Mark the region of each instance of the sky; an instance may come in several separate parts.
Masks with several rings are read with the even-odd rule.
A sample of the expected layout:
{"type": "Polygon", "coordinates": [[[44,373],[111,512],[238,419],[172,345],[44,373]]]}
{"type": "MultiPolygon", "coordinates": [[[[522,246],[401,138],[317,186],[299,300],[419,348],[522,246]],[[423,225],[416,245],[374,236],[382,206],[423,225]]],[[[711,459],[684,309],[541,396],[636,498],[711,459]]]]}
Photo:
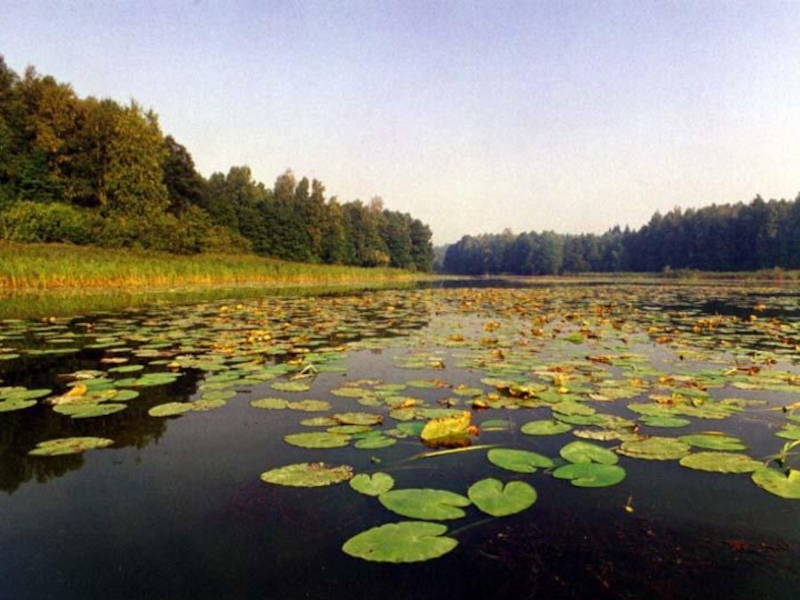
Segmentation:
{"type": "Polygon", "coordinates": [[[189,149],[200,173],[226,172],[233,165],[250,165],[255,179],[271,187],[276,177],[290,167],[298,177],[318,178],[341,202],[380,196],[388,209],[407,212],[431,226],[434,244],[453,243],[466,234],[555,230],[560,233],[601,233],[616,225],[640,228],[657,211],[750,201],[755,197],[795,199],[800,185],[800,0],[561,1],[557,0],[263,0],[259,1],[165,0],[0,0],[0,55],[20,75],[28,65],[71,85],[79,96],[109,97],[125,104],[132,99],[157,112],[162,130],[189,149]]]}

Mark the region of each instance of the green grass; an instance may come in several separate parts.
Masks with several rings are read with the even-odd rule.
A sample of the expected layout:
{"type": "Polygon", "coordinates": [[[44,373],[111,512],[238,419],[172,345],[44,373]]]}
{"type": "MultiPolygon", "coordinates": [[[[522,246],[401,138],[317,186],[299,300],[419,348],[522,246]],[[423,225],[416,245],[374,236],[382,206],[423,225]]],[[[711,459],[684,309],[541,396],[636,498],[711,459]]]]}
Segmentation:
{"type": "Polygon", "coordinates": [[[19,244],[2,242],[0,246],[0,291],[14,292],[87,290],[119,287],[126,288],[161,288],[173,286],[262,284],[275,286],[344,285],[368,282],[398,282],[418,279],[425,276],[394,269],[377,268],[371,269],[334,265],[323,265],[287,262],[250,255],[205,254],[190,256],[54,244],[19,244]]]}

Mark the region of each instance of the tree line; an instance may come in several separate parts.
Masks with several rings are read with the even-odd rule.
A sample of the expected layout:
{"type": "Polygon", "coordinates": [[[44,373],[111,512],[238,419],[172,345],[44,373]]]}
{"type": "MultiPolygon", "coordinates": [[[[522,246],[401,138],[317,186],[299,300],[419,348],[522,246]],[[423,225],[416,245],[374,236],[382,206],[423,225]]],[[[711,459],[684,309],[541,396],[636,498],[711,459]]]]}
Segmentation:
{"type": "Polygon", "coordinates": [[[385,209],[382,200],[340,202],[336,197],[326,197],[324,185],[319,180],[298,179],[289,169],[277,177],[272,189],[255,180],[248,166],[235,166],[206,178],[198,172],[188,149],[161,131],[157,115],[133,101],[124,106],[111,99],[79,98],[69,84],[61,83],[29,67],[21,77],[8,67],[0,55],[0,239],[23,242],[61,242],[122,248],[144,248],[183,254],[206,252],[251,252],[287,260],[363,266],[387,266],[426,271],[432,268],[433,256],[430,227],[408,214],[385,209]]]}
{"type": "Polygon", "coordinates": [[[457,274],[479,275],[488,274],[547,275],[589,272],[656,272],[679,269],[695,269],[711,271],[740,271],[779,268],[800,269],[800,195],[794,200],[763,200],[759,195],[750,203],[727,204],[684,210],[676,208],[665,215],[656,212],[647,224],[637,230],[615,227],[603,234],[565,235],[552,232],[529,232],[515,235],[508,229],[501,234],[466,236],[446,249],[441,266],[442,271],[457,274]]]}

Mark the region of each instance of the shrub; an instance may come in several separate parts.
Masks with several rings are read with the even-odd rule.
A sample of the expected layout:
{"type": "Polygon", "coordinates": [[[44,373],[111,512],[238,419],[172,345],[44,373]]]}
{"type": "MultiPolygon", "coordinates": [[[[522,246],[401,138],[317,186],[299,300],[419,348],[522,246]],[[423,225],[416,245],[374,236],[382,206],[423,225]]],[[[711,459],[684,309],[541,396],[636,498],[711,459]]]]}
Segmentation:
{"type": "Polygon", "coordinates": [[[40,203],[29,201],[20,201],[12,204],[0,214],[0,238],[10,241],[27,243],[46,242],[64,242],[82,245],[93,243],[93,232],[99,221],[98,217],[89,212],[78,209],[62,203],[40,203]]]}

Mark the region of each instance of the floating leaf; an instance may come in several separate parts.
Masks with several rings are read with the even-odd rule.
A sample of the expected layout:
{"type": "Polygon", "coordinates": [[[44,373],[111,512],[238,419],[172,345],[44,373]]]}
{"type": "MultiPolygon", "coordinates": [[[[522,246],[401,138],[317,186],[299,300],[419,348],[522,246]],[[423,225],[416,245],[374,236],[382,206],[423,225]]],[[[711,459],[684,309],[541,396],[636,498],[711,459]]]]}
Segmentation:
{"type": "Polygon", "coordinates": [[[0,413],[8,412],[25,409],[36,405],[38,401],[34,400],[5,400],[0,402],[0,413]]]}
{"type": "Polygon", "coordinates": [[[690,420],[678,417],[647,415],[640,419],[642,423],[648,426],[662,428],[680,428],[688,426],[692,423],[690,420]]]}
{"type": "Polygon", "coordinates": [[[566,460],[572,463],[589,463],[591,462],[610,465],[616,464],[619,460],[618,455],[604,447],[584,441],[574,441],[561,448],[560,455],[566,460]]]}
{"type": "Polygon", "coordinates": [[[394,480],[390,475],[381,472],[377,472],[371,475],[365,474],[358,474],[350,480],[350,486],[356,491],[362,494],[376,497],[390,490],[394,487],[394,480]]]}
{"type": "Polygon", "coordinates": [[[744,450],[748,448],[740,439],[733,436],[715,433],[704,433],[702,434],[695,434],[683,436],[676,438],[692,446],[711,450],[732,451],[744,450]]]}
{"type": "Polygon", "coordinates": [[[550,468],[554,466],[553,461],[547,457],[530,451],[514,449],[499,448],[495,448],[488,451],[487,456],[489,461],[499,467],[512,471],[522,473],[533,473],[539,468],[550,468]]]}
{"type": "Polygon", "coordinates": [[[391,446],[397,443],[396,439],[388,437],[379,433],[374,435],[369,435],[359,440],[355,444],[356,449],[379,449],[391,446]]]}
{"type": "Polygon", "coordinates": [[[590,416],[596,414],[596,409],[588,405],[572,401],[563,401],[556,404],[552,405],[552,411],[559,414],[569,416],[590,416]]]}
{"type": "Polygon", "coordinates": [[[353,557],[375,562],[406,563],[421,562],[437,558],[453,550],[458,544],[457,540],[442,535],[447,532],[447,527],[443,524],[423,522],[410,521],[383,525],[358,534],[346,542],[342,548],[345,553],[353,557]]]}
{"type": "Polygon", "coordinates": [[[466,514],[461,508],[472,504],[468,498],[450,491],[431,489],[404,489],[400,490],[392,490],[379,496],[379,501],[388,509],[402,516],[426,520],[441,520],[462,518],[466,514]]]}
{"type": "Polygon", "coordinates": [[[260,477],[262,481],[278,485],[298,487],[322,487],[342,482],[351,479],[353,475],[352,467],[345,465],[334,466],[319,462],[314,463],[301,463],[284,466],[262,473],[260,477]]]}
{"type": "Polygon", "coordinates": [[[60,438],[38,443],[35,448],[27,454],[37,456],[54,456],[81,453],[88,450],[108,447],[114,443],[112,439],[97,437],[69,437],[67,438],[60,438]]]}
{"type": "Polygon", "coordinates": [[[126,409],[128,405],[113,403],[90,403],[86,404],[64,404],[55,406],[53,411],[69,416],[74,419],[91,418],[109,415],[126,409]]]}
{"type": "Polygon", "coordinates": [[[709,451],[690,454],[680,459],[680,464],[685,467],[697,470],[713,472],[728,473],[745,473],[755,471],[763,467],[763,463],[743,454],[728,452],[709,451]]]}
{"type": "Polygon", "coordinates": [[[351,436],[325,432],[313,432],[311,433],[303,433],[291,434],[284,436],[284,440],[289,444],[305,448],[334,448],[347,446],[351,440],[351,436]]]}
{"type": "Polygon", "coordinates": [[[623,442],[617,452],[626,456],[637,458],[652,460],[677,460],[689,454],[690,450],[690,446],[686,443],[674,438],[658,437],[652,437],[643,440],[623,442]]]}
{"type": "Polygon", "coordinates": [[[260,399],[251,400],[250,405],[256,408],[271,410],[279,410],[288,408],[289,401],[278,398],[262,398],[260,399]]]}
{"type": "Polygon", "coordinates": [[[606,487],[614,485],[622,481],[625,477],[625,470],[617,465],[612,465],[590,462],[584,462],[565,465],[556,469],[552,475],[557,478],[570,480],[573,486],[580,487],[606,487]]]}
{"type": "Polygon", "coordinates": [[[305,383],[296,381],[288,381],[286,382],[276,382],[271,384],[271,387],[276,390],[280,391],[297,393],[300,392],[305,392],[310,390],[311,386],[305,383]]]}
{"type": "Polygon", "coordinates": [[[795,440],[800,440],[800,426],[794,425],[788,425],[776,433],[775,435],[784,439],[795,440]]]}
{"type": "Polygon", "coordinates": [[[148,411],[148,415],[155,417],[165,417],[181,415],[192,410],[192,403],[186,402],[171,402],[152,407],[148,411]]]}
{"type": "Polygon", "coordinates": [[[468,496],[475,506],[483,512],[496,517],[502,517],[518,513],[530,507],[536,502],[537,494],[534,488],[526,482],[520,481],[512,481],[504,486],[500,479],[488,478],[478,481],[468,489],[468,496]]]}
{"type": "Polygon", "coordinates": [[[377,425],[382,423],[383,417],[380,415],[362,412],[350,412],[346,413],[339,413],[332,415],[332,418],[344,425],[377,425]]]}
{"type": "Polygon", "coordinates": [[[761,468],[753,472],[752,479],[758,486],[773,494],[786,499],[800,499],[800,470],[789,469],[788,473],[768,468],[761,468]]]}
{"type": "Polygon", "coordinates": [[[305,412],[323,412],[331,409],[331,404],[327,401],[307,399],[305,400],[289,402],[287,407],[290,409],[305,412]]]}
{"type": "Polygon", "coordinates": [[[571,425],[553,420],[540,420],[526,423],[521,427],[520,431],[525,434],[530,435],[556,435],[568,432],[572,429],[571,425]]]}

